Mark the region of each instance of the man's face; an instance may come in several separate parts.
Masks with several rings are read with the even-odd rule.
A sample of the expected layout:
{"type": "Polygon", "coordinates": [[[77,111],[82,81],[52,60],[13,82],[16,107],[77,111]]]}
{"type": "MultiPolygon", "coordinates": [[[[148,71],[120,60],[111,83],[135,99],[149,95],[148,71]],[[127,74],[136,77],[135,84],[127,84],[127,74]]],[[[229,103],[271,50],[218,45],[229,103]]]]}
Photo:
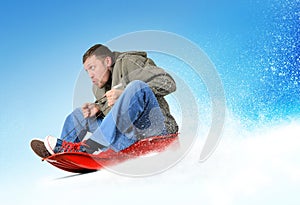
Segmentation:
{"type": "Polygon", "coordinates": [[[106,61],[107,59],[102,60],[98,59],[95,55],[93,55],[86,59],[86,60],[84,64],[84,68],[87,72],[92,81],[97,87],[102,88],[107,82],[109,80],[110,74],[109,67],[110,69],[110,63],[106,61]]]}

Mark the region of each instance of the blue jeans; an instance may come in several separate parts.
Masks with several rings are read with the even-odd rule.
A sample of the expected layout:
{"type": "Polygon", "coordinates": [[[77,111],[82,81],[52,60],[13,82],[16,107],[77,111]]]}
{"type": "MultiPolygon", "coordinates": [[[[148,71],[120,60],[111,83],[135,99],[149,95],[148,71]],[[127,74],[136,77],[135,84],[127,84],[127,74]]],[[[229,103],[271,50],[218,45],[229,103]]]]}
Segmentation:
{"type": "Polygon", "coordinates": [[[92,133],[90,138],[91,140],[115,151],[119,151],[128,147],[137,141],[151,136],[162,135],[167,133],[164,124],[164,117],[154,94],[148,85],[141,81],[136,80],[130,83],[123,92],[108,114],[103,118],[98,117],[84,118],[80,108],[75,109],[66,119],[62,130],[61,139],[73,142],[78,142],[83,140],[88,131],[92,133]]]}

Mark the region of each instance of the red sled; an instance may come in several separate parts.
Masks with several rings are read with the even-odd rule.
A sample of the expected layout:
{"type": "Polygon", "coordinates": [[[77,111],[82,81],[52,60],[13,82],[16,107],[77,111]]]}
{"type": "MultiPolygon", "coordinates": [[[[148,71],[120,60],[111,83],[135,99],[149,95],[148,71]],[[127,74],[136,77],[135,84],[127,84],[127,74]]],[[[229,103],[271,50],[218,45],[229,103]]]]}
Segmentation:
{"type": "Polygon", "coordinates": [[[110,149],[106,151],[101,152],[97,155],[79,152],[75,152],[61,153],[55,154],[43,159],[51,164],[56,167],[63,170],[75,173],[86,173],[93,172],[99,170],[104,167],[118,164],[127,160],[132,159],[152,153],[161,152],[165,150],[172,144],[178,141],[178,134],[169,134],[171,135],[156,136],[140,140],[129,147],[119,152],[116,152],[110,149]]]}

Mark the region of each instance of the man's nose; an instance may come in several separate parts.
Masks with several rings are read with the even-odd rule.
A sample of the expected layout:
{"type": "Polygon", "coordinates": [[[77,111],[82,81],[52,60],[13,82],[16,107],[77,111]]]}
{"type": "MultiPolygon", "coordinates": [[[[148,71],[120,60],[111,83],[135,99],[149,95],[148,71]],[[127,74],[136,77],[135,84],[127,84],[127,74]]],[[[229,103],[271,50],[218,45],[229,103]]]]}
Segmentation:
{"type": "Polygon", "coordinates": [[[90,71],[89,70],[88,74],[91,79],[95,78],[94,77],[94,73],[90,71]]]}

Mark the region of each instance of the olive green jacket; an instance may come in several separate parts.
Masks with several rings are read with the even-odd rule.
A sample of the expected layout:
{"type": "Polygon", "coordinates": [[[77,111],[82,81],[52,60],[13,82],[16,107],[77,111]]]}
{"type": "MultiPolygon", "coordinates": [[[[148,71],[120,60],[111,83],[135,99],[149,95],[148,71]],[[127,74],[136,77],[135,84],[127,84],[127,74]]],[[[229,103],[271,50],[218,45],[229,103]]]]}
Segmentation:
{"type": "Polygon", "coordinates": [[[125,89],[125,88],[131,81],[136,80],[140,80],[148,84],[154,93],[157,99],[160,106],[162,112],[165,118],[165,125],[169,133],[174,133],[178,132],[178,126],[174,118],[170,113],[169,106],[164,96],[173,92],[176,90],[176,84],[172,77],[162,69],[156,66],[154,62],[149,58],[147,58],[147,52],[140,52],[132,51],[130,52],[114,52],[114,57],[113,61],[114,63],[111,70],[111,77],[109,81],[103,88],[99,88],[94,85],[93,88],[93,92],[97,100],[96,102],[99,103],[100,109],[104,117],[109,112],[111,107],[108,106],[106,98],[103,98],[104,94],[112,88],[112,87],[117,86],[121,89],[125,89]]]}

